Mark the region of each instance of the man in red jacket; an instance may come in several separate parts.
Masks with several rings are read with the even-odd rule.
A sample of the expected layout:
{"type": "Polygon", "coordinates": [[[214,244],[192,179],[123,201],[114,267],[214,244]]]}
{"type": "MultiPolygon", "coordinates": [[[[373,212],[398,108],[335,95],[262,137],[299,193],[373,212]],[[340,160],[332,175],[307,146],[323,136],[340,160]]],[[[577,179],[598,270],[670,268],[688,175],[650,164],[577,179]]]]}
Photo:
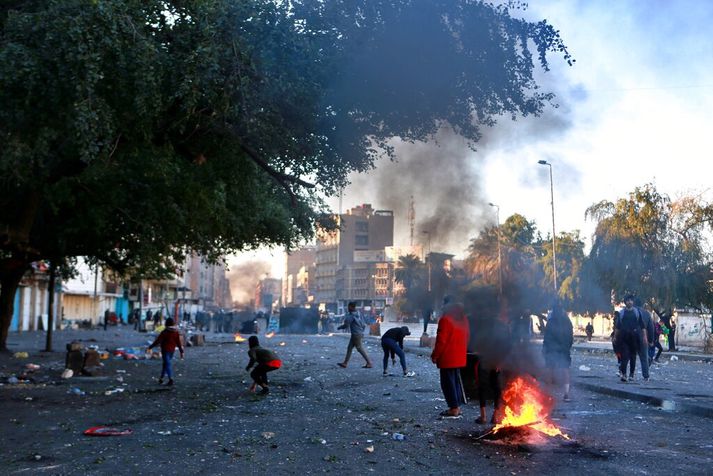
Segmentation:
{"type": "Polygon", "coordinates": [[[470,333],[468,320],[464,312],[463,305],[458,303],[451,303],[451,298],[447,296],[444,300],[443,314],[438,323],[436,343],[431,356],[432,361],[440,370],[440,379],[441,387],[449,409],[442,412],[440,416],[444,418],[462,418],[460,405],[465,403],[464,393],[460,376],[460,369],[466,366],[467,354],[467,349],[470,333]]]}

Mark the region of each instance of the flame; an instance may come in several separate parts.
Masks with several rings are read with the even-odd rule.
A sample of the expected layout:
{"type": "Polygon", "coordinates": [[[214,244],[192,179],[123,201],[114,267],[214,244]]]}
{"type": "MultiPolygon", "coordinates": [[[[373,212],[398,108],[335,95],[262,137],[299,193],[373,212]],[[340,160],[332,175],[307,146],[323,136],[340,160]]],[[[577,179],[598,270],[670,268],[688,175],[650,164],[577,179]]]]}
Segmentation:
{"type": "Polygon", "coordinates": [[[243,342],[247,340],[239,333],[235,333],[234,336],[235,343],[236,342],[243,342]]]}
{"type": "Polygon", "coordinates": [[[270,332],[265,334],[265,337],[269,339],[270,338],[274,337],[275,336],[275,332],[273,331],[270,332]]]}
{"type": "Polygon", "coordinates": [[[508,427],[517,427],[526,426],[549,436],[560,436],[568,440],[571,439],[557,427],[549,421],[549,414],[554,403],[552,397],[543,392],[533,378],[527,378],[520,376],[510,382],[503,394],[504,416],[500,423],[493,428],[494,433],[501,429],[508,427]]]}

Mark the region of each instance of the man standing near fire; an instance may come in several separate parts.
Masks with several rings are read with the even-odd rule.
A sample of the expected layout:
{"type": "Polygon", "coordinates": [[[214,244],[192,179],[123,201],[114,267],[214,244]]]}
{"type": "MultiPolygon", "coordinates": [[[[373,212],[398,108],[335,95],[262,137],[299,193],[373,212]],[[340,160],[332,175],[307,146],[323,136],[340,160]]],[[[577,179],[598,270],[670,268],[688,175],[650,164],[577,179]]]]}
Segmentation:
{"type": "Polygon", "coordinates": [[[645,327],[639,311],[634,305],[634,296],[630,294],[624,297],[625,307],[619,311],[620,318],[617,322],[616,333],[621,353],[620,372],[620,378],[622,382],[627,382],[627,363],[629,367],[628,376],[628,381],[633,381],[635,372],[636,360],[640,346],[645,339],[642,335],[645,331],[645,327]]]}
{"type": "Polygon", "coordinates": [[[436,342],[431,357],[432,361],[440,369],[440,384],[449,408],[439,415],[444,418],[462,418],[460,405],[465,403],[465,396],[460,374],[460,369],[466,366],[467,356],[467,350],[470,334],[469,323],[464,311],[463,305],[459,303],[453,303],[450,296],[445,296],[443,314],[438,323],[436,342]]]}
{"type": "Polygon", "coordinates": [[[551,372],[551,376],[555,384],[564,383],[564,401],[569,401],[571,355],[570,354],[573,343],[573,328],[570,320],[558,300],[555,300],[552,307],[545,329],[543,343],[543,352],[546,364],[551,372]]]}
{"type": "Polygon", "coordinates": [[[362,355],[366,362],[363,368],[373,368],[372,363],[363,345],[363,337],[366,326],[366,324],[361,314],[356,309],[356,303],[350,302],[348,305],[348,313],[343,324],[337,329],[349,329],[351,334],[344,361],[337,364],[339,367],[346,368],[351,357],[352,352],[354,348],[362,355]]]}

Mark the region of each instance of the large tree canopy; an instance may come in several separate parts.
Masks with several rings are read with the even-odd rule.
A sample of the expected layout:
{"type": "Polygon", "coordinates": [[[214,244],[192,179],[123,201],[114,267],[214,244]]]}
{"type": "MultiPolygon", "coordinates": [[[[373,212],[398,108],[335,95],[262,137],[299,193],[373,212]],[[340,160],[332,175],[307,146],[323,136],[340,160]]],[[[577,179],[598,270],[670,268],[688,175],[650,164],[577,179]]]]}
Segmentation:
{"type": "Polygon", "coordinates": [[[445,123],[474,143],[479,139],[479,129],[504,115],[539,114],[552,96],[539,92],[533,78],[534,54],[546,69],[545,52],[558,51],[571,61],[556,31],[545,22],[531,23],[511,16],[509,9],[475,1],[304,1],[98,0],[17,0],[0,6],[0,180],[1,186],[0,255],[0,347],[4,346],[16,286],[31,260],[84,255],[117,268],[144,263],[151,266],[191,249],[209,257],[266,243],[290,245],[311,234],[322,208],[320,199],[343,186],[349,172],[369,169],[390,138],[426,139],[445,123]]]}

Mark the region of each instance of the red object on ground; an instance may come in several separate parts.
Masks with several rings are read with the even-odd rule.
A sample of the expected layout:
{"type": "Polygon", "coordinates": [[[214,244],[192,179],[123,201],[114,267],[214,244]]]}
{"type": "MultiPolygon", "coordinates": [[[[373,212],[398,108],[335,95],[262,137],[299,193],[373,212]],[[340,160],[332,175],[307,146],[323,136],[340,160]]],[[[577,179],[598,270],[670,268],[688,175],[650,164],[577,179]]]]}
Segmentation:
{"type": "Polygon", "coordinates": [[[98,426],[87,429],[83,433],[84,435],[89,436],[127,436],[133,434],[133,430],[127,429],[121,430],[105,426],[98,426]]]}

